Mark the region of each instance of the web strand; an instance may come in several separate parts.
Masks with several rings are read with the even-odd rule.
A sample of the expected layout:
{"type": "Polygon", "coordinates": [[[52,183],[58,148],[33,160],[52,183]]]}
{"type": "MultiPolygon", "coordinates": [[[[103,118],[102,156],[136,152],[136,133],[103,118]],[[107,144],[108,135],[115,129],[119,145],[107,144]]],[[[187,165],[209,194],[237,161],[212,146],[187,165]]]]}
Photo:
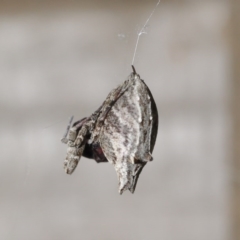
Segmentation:
{"type": "Polygon", "coordinates": [[[161,0],[159,0],[156,5],[155,7],[146,21],[144,25],[138,34],[137,40],[136,43],[134,52],[132,61],[132,65],[134,65],[134,62],[137,49],[139,41],[141,35],[145,33],[144,30],[146,27],[148,23],[153,15],[161,0]]]}

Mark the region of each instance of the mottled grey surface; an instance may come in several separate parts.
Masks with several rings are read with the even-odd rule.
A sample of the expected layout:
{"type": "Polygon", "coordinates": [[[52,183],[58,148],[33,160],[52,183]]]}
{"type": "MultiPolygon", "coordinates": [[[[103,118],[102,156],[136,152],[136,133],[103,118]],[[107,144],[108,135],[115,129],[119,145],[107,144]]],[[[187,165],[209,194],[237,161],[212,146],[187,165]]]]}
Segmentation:
{"type": "Polygon", "coordinates": [[[134,195],[126,192],[123,196],[118,196],[116,173],[110,164],[97,164],[93,161],[82,158],[77,169],[72,176],[65,175],[62,167],[67,148],[60,141],[69,118],[73,114],[78,118],[91,114],[103,101],[111,89],[126,79],[131,70],[130,66],[135,44],[137,32],[143,24],[155,3],[151,1],[148,7],[136,7],[131,10],[121,9],[103,10],[94,9],[70,11],[46,12],[35,14],[13,15],[0,15],[0,107],[1,111],[0,120],[0,214],[0,239],[13,240],[78,239],[91,240],[95,239],[160,240],[229,240],[228,198],[229,194],[228,176],[229,170],[229,117],[227,109],[227,101],[229,86],[229,55],[227,47],[226,30],[228,19],[228,7],[223,1],[187,3],[179,6],[164,3],[160,4],[149,25],[148,34],[141,37],[134,66],[151,90],[159,110],[159,128],[158,137],[153,154],[154,161],[147,165],[139,180],[137,189],[134,195]]]}

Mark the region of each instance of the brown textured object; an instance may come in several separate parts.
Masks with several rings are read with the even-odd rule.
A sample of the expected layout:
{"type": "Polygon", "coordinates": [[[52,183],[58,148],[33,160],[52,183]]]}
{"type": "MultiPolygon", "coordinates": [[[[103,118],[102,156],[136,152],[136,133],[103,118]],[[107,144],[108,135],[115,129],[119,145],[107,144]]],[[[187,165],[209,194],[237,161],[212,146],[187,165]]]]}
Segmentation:
{"type": "Polygon", "coordinates": [[[74,123],[70,129],[68,134],[62,141],[68,144],[67,156],[64,162],[64,168],[67,174],[71,174],[75,169],[82,155],[86,157],[94,159],[98,162],[109,162],[114,165],[119,181],[119,193],[122,194],[126,189],[134,193],[139,176],[143,168],[147,162],[152,161],[152,153],[156,140],[158,128],[158,114],[156,105],[152,95],[148,87],[136,72],[133,66],[133,71],[125,82],[118,87],[110,92],[101,107],[90,116],[74,123]]]}

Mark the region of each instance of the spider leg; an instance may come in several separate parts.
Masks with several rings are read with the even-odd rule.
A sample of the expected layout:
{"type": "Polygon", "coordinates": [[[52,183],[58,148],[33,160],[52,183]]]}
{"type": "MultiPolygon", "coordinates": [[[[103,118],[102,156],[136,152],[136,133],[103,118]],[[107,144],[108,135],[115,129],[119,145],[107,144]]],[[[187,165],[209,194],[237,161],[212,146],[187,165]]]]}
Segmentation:
{"type": "Polygon", "coordinates": [[[89,127],[88,123],[87,118],[86,118],[82,120],[77,122],[72,128],[70,128],[68,135],[68,145],[66,158],[64,162],[64,168],[66,173],[71,175],[76,168],[85,148],[85,144],[87,140],[88,131],[89,127]]]}
{"type": "Polygon", "coordinates": [[[102,125],[108,113],[111,109],[112,107],[122,94],[126,91],[129,86],[129,80],[126,80],[126,81],[115,89],[112,90],[108,95],[102,106],[101,112],[99,117],[97,123],[102,125]]]}
{"type": "Polygon", "coordinates": [[[69,119],[69,124],[68,125],[65,133],[62,139],[61,138],[62,143],[65,143],[65,145],[68,141],[67,136],[69,132],[71,125],[71,124],[73,120],[74,116],[71,116],[70,121],[69,119]]]}
{"type": "Polygon", "coordinates": [[[95,123],[93,131],[91,135],[90,143],[95,142],[97,142],[97,139],[99,135],[100,131],[109,112],[115,103],[122,95],[128,88],[130,84],[130,80],[126,80],[126,81],[115,89],[112,90],[108,95],[106,99],[98,110],[93,114],[92,113],[91,119],[94,120],[95,123]]]}
{"type": "Polygon", "coordinates": [[[80,148],[82,144],[86,142],[85,141],[89,131],[89,127],[88,124],[84,124],[81,128],[76,137],[74,142],[74,146],[77,148],[80,148]]]}

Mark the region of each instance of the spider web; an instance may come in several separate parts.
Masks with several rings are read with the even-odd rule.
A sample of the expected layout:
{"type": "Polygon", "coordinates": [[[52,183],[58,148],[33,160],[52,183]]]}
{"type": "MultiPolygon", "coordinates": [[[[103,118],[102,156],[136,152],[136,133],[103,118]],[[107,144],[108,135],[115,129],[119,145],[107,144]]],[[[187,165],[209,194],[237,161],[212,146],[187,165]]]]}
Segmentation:
{"type": "Polygon", "coordinates": [[[132,61],[132,65],[134,65],[134,62],[136,54],[139,41],[142,34],[147,34],[146,28],[148,23],[152,17],[155,11],[160,3],[161,0],[159,0],[156,5],[155,7],[146,21],[142,28],[138,34],[136,43],[133,56],[132,61]]]}

